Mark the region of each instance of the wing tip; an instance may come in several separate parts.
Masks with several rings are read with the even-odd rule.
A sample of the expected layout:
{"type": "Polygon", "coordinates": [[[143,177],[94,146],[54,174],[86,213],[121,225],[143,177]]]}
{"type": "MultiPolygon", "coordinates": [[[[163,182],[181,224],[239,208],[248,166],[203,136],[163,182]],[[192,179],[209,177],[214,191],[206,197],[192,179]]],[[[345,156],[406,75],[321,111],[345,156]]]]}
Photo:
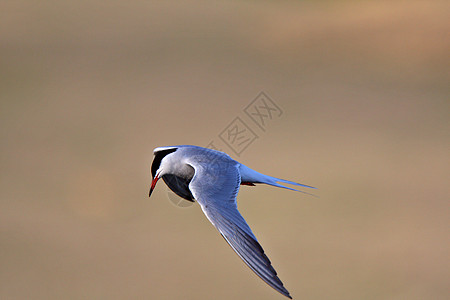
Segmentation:
{"type": "MultiPolygon", "coordinates": [[[[289,292],[284,286],[282,282],[281,285],[281,286],[276,287],[272,286],[276,291],[290,299],[292,299],[292,297],[289,292]]],[[[277,278],[279,279],[278,276],[277,278]]]]}
{"type": "Polygon", "coordinates": [[[225,235],[221,232],[222,237],[223,237],[235,252],[247,265],[257,276],[276,291],[290,299],[292,299],[288,290],[285,288],[283,283],[277,275],[278,275],[275,269],[274,269],[270,260],[265,253],[263,249],[257,240],[244,231],[238,230],[236,233],[238,234],[245,240],[253,245],[253,249],[258,253],[260,258],[262,258],[265,264],[265,271],[270,273],[265,275],[263,271],[258,269],[252,262],[251,258],[244,252],[242,252],[242,248],[238,247],[239,244],[236,244],[234,239],[230,239],[225,235]]]}

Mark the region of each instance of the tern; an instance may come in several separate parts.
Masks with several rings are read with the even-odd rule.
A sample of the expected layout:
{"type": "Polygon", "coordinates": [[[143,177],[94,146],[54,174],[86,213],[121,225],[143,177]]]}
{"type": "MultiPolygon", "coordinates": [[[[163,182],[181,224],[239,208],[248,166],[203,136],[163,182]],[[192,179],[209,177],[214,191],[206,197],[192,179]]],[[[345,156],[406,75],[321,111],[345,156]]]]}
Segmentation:
{"type": "Polygon", "coordinates": [[[224,152],[196,146],[186,145],[159,147],[154,149],[154,157],[151,167],[152,180],[149,194],[149,198],[158,181],[161,177],[169,188],[179,196],[189,201],[198,202],[202,210],[208,219],[217,229],[230,246],[247,265],[252,270],[263,280],[278,292],[291,299],[290,294],[279,278],[269,259],[265,254],[263,249],[247,223],[238,210],[236,200],[240,185],[268,184],[277,187],[298,191],[298,190],[285,186],[279,183],[295,185],[308,188],[315,188],[310,186],[265,175],[255,171],[233,159],[224,152]]]}

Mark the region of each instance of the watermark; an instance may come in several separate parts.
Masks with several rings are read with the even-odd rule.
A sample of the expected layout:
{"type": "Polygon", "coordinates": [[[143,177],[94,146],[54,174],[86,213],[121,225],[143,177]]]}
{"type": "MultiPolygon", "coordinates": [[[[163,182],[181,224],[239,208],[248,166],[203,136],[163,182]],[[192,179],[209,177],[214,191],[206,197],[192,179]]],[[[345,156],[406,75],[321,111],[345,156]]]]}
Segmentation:
{"type": "MultiPolygon", "coordinates": [[[[223,152],[232,152],[239,157],[263,134],[265,133],[270,123],[282,116],[283,112],[279,105],[271,98],[266,93],[262,91],[239,113],[235,116],[227,126],[213,139],[206,145],[206,148],[223,152]]],[[[211,159],[206,158],[211,166],[212,173],[213,177],[219,180],[221,173],[227,170],[223,170],[218,162],[214,163],[218,156],[213,151],[205,153],[206,156],[211,155],[211,159]]],[[[189,201],[180,197],[167,187],[167,194],[171,203],[178,207],[185,208],[192,206],[193,202],[189,201]]],[[[175,184],[188,184],[181,182],[175,182],[175,184]]]]}
{"type": "Polygon", "coordinates": [[[176,206],[180,208],[187,208],[192,206],[194,202],[189,201],[179,196],[171,190],[169,189],[171,188],[167,188],[167,195],[170,202],[176,206]]]}
{"type": "Polygon", "coordinates": [[[217,135],[218,139],[212,139],[206,147],[215,150],[227,152],[227,150],[230,150],[238,156],[239,156],[264,133],[273,121],[280,118],[283,114],[283,112],[279,105],[266,93],[262,91],[243,109],[243,112],[234,117],[230,123],[217,135]]]}
{"type": "Polygon", "coordinates": [[[236,117],[218,136],[236,155],[241,156],[239,155],[249,147],[258,137],[251,128],[244,123],[240,117],[236,117]]]}
{"type": "Polygon", "coordinates": [[[254,121],[262,131],[265,131],[268,124],[270,122],[274,119],[280,117],[283,113],[279,106],[266,94],[264,92],[260,92],[256,98],[244,109],[244,111],[250,119],[254,121]]]}

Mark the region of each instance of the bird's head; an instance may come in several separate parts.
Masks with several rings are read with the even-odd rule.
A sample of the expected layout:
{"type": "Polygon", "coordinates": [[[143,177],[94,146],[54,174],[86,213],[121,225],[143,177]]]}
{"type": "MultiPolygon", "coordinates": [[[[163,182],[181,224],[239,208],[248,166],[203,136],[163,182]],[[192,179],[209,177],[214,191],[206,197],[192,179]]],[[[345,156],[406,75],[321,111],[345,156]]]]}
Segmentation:
{"type": "Polygon", "coordinates": [[[155,187],[158,180],[165,174],[169,171],[169,166],[168,164],[169,160],[167,159],[169,155],[178,149],[175,147],[159,147],[154,150],[154,158],[151,167],[152,180],[149,193],[149,197],[150,197],[155,187]]]}

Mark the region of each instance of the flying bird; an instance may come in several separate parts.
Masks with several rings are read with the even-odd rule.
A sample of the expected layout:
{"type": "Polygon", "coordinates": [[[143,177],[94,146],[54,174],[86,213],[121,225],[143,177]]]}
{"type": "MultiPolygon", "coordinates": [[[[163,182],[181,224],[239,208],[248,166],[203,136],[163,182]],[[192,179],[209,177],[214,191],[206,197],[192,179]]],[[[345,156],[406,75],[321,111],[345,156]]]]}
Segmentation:
{"type": "Polygon", "coordinates": [[[290,294],[279,278],[269,259],[250,228],[238,210],[236,199],[240,185],[266,184],[295,191],[299,191],[279,183],[295,185],[310,188],[314,187],[261,174],[238,162],[225,153],[219,151],[201,147],[188,145],[160,147],[154,149],[154,158],[151,168],[152,180],[149,194],[149,198],[158,181],[161,177],[169,188],[180,197],[193,202],[197,201],[206,216],[241,259],[263,280],[278,292],[291,299],[290,294]]]}

